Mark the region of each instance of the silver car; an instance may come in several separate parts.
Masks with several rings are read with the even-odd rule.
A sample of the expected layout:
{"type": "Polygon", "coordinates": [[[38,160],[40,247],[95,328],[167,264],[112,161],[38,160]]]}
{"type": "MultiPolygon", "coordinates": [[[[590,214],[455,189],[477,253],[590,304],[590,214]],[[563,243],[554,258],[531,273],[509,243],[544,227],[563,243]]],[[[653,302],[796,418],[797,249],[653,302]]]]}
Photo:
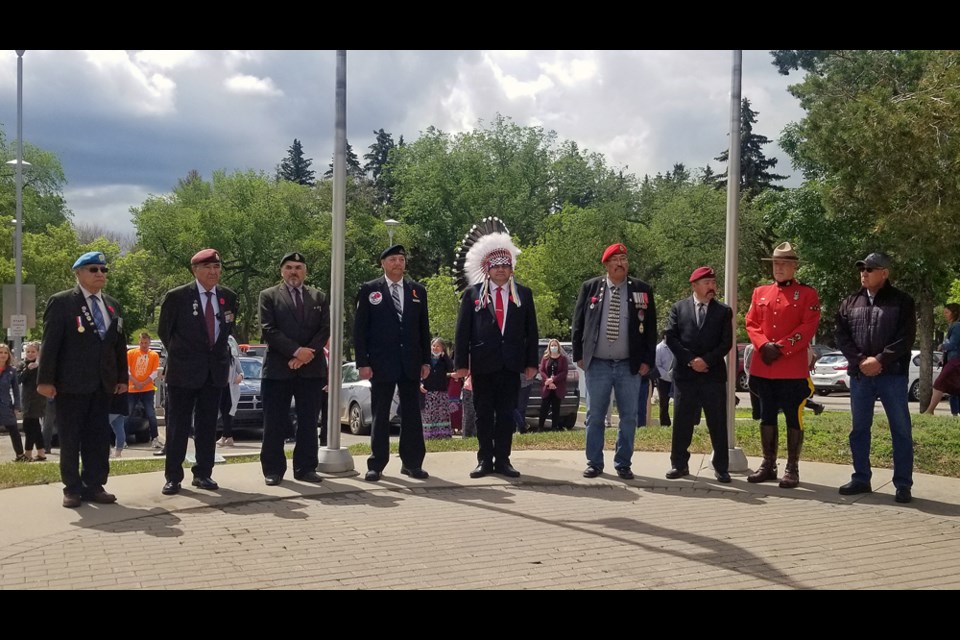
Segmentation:
{"type": "MultiPolygon", "coordinates": [[[[370,384],[369,380],[361,380],[355,362],[347,362],[342,365],[342,380],[340,410],[341,411],[340,422],[348,426],[350,431],[354,435],[367,435],[371,432],[372,420],[372,410],[370,384]]],[[[391,408],[391,414],[390,421],[392,425],[400,425],[398,396],[395,392],[391,408]]]]}

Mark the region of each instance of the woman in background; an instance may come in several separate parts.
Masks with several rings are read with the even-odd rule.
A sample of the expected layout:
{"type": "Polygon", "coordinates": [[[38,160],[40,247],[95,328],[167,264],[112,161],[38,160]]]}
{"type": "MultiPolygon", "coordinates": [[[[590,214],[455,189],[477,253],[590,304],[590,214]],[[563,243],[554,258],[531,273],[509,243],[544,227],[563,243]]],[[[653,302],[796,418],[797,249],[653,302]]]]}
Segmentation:
{"type": "Polygon", "coordinates": [[[25,359],[18,367],[18,380],[21,386],[21,393],[23,408],[22,420],[25,437],[25,447],[24,455],[35,461],[46,461],[46,450],[40,422],[44,415],[47,404],[47,399],[36,391],[39,350],[39,342],[28,342],[24,348],[25,359]],[[36,447],[36,456],[31,455],[36,447]]]}
{"type": "Polygon", "coordinates": [[[944,365],[933,385],[934,389],[927,410],[922,413],[929,415],[934,415],[935,408],[946,394],[951,394],[951,412],[957,416],[954,403],[954,398],[960,395],[960,304],[950,303],[945,305],[943,314],[948,323],[948,327],[944,343],[940,346],[944,356],[944,365]]]}
{"type": "Polygon", "coordinates": [[[9,347],[6,343],[0,343],[0,425],[4,426],[9,434],[14,449],[16,462],[29,462],[33,459],[25,456],[21,435],[19,431],[16,413],[20,410],[20,388],[12,354],[9,347]]]}
{"type": "Polygon", "coordinates": [[[550,339],[545,350],[539,366],[541,382],[541,402],[539,414],[538,430],[543,432],[547,413],[551,414],[551,425],[553,430],[562,430],[562,424],[560,418],[560,404],[566,393],[566,386],[568,367],[568,362],[566,354],[557,339],[550,339]]]}
{"type": "Polygon", "coordinates": [[[431,344],[431,355],[430,372],[426,378],[422,380],[420,389],[422,394],[422,419],[424,439],[452,438],[450,407],[448,396],[449,380],[454,369],[453,363],[447,354],[445,342],[440,338],[434,338],[431,344]]]}

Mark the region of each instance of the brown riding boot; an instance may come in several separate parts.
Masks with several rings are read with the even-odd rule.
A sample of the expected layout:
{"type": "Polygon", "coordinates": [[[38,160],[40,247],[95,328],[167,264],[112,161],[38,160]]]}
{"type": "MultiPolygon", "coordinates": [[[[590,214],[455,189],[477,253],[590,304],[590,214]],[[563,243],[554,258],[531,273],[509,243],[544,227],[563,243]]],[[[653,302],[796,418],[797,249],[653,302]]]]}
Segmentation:
{"type": "Polygon", "coordinates": [[[782,488],[796,488],[799,484],[799,475],[798,464],[803,441],[803,431],[798,429],[787,429],[788,458],[784,474],[778,485],[782,488]]]}
{"type": "Polygon", "coordinates": [[[763,461],[757,471],[747,477],[748,482],[753,483],[758,483],[777,479],[778,428],[777,425],[760,425],[761,442],[763,453],[763,461]]]}

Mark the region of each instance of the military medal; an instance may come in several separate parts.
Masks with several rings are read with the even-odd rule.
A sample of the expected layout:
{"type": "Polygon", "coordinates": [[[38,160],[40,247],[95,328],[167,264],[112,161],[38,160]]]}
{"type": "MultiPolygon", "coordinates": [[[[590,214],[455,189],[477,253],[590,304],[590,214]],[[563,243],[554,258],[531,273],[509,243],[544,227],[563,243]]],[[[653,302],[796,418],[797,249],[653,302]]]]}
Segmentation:
{"type": "Polygon", "coordinates": [[[638,299],[638,307],[639,333],[643,334],[645,330],[644,322],[645,318],[645,310],[648,306],[648,297],[646,292],[635,292],[638,299]]]}
{"type": "Polygon", "coordinates": [[[799,290],[795,290],[793,296],[794,301],[798,301],[799,299],[800,294],[799,290]]]}
{"type": "Polygon", "coordinates": [[[78,315],[76,319],[77,323],[77,332],[82,334],[85,330],[85,327],[83,326],[82,317],[78,315]]]}
{"type": "Polygon", "coordinates": [[[198,316],[198,304],[197,300],[193,300],[193,316],[198,316]]]}

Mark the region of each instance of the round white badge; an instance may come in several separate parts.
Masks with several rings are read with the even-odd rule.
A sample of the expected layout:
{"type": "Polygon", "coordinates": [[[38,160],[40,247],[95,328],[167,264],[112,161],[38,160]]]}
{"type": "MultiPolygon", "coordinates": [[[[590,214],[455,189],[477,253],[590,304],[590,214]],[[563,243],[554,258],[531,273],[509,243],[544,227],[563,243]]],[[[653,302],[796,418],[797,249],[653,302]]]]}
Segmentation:
{"type": "Polygon", "coordinates": [[[368,301],[369,299],[370,304],[375,305],[379,305],[382,301],[383,297],[382,292],[376,291],[369,294],[368,301]]]}

